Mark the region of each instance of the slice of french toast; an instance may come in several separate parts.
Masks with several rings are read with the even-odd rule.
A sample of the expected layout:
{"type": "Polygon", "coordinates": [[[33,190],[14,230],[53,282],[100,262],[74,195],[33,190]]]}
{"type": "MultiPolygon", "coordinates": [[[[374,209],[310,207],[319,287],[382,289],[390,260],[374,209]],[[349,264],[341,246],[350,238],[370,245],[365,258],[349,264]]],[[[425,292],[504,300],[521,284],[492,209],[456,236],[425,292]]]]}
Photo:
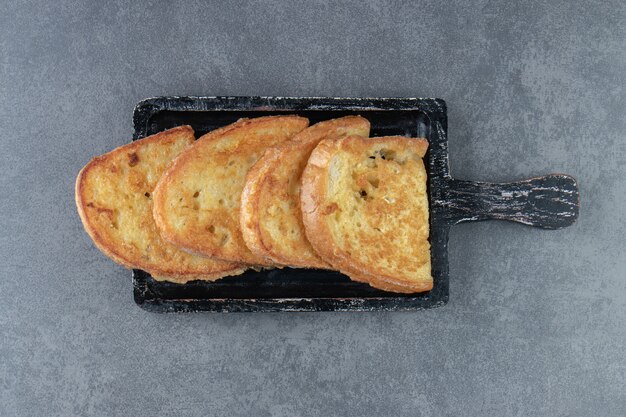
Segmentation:
{"type": "Polygon", "coordinates": [[[77,209],[85,229],[99,249],[116,262],[126,267],[146,270],[156,279],[183,283],[195,279],[214,280],[227,275],[238,275],[246,269],[240,264],[220,261],[187,253],[161,239],[152,216],[153,190],[159,178],[173,158],[194,142],[194,132],[190,126],[180,126],[134,142],[92,159],[80,172],[76,180],[75,197],[77,209]]]}
{"type": "Polygon", "coordinates": [[[357,116],[349,116],[341,118],[320,122],[297,134],[292,141],[285,142],[268,149],[255,165],[248,172],[241,198],[240,225],[245,243],[254,254],[278,264],[296,267],[328,269],[332,267],[317,255],[306,238],[300,205],[300,182],[302,173],[312,151],[323,138],[340,138],[353,135],[369,136],[370,124],[365,118],[357,116]]]}
{"type": "Polygon", "coordinates": [[[225,260],[260,266],[274,266],[267,258],[258,256],[250,251],[243,240],[239,220],[241,196],[247,172],[268,147],[287,141],[308,126],[308,119],[292,115],[263,117],[242,120],[204,135],[177,157],[163,175],[155,189],[153,215],[161,235],[166,241],[192,252],[225,260]]]}
{"type": "Polygon", "coordinates": [[[429,233],[429,217],[425,169],[422,159],[428,147],[427,140],[401,137],[367,138],[352,136],[344,139],[328,139],[321,141],[311,154],[302,176],[301,205],[306,235],[316,252],[329,264],[354,279],[384,290],[409,293],[432,290],[429,233]]]}

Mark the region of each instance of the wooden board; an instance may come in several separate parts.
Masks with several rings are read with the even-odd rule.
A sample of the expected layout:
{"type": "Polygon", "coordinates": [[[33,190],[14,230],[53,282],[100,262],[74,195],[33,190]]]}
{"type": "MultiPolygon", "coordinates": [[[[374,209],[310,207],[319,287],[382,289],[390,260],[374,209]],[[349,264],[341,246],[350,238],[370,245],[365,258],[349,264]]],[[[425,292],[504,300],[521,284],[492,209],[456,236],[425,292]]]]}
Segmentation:
{"type": "Polygon", "coordinates": [[[242,118],[289,113],[308,117],[312,123],[348,115],[362,115],[372,123],[372,136],[399,135],[428,138],[430,146],[425,158],[428,175],[431,257],[434,288],[429,292],[409,295],[384,292],[356,282],[337,272],[286,268],[260,272],[250,271],[242,275],[213,282],[196,281],[182,285],[155,281],[145,271],[133,270],[134,297],[138,305],[150,311],[161,312],[188,311],[336,311],[417,310],[441,306],[449,300],[448,235],[450,226],[463,221],[498,219],[510,220],[545,228],[560,228],[573,223],[578,216],[578,188],[573,178],[561,173],[508,184],[479,183],[454,179],[449,175],[446,104],[440,99],[399,98],[292,98],[270,97],[162,97],[144,100],[137,105],[134,112],[135,140],[179,125],[190,124],[198,136],[242,118]]]}

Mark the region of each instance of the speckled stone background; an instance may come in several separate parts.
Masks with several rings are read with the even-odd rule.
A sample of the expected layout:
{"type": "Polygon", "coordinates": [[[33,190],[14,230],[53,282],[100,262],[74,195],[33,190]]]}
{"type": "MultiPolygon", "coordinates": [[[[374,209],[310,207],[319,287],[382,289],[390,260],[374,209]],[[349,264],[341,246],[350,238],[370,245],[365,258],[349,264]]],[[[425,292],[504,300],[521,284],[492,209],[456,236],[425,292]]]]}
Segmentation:
{"type": "Polygon", "coordinates": [[[0,23],[0,383],[0,416],[225,416],[368,416],[625,416],[626,407],[626,2],[610,1],[354,2],[340,6],[324,2],[103,2],[57,1],[3,1],[0,23]],[[415,313],[345,313],[156,315],[137,308],[132,299],[130,274],[103,257],[82,230],[73,202],[73,180],[88,159],[130,141],[133,104],[147,96],[170,95],[421,96],[445,98],[448,102],[452,172],[460,178],[503,182],[558,171],[578,177],[582,198],[580,219],[572,228],[550,232],[504,222],[458,225],[450,235],[451,301],[445,308],[415,313]]]}

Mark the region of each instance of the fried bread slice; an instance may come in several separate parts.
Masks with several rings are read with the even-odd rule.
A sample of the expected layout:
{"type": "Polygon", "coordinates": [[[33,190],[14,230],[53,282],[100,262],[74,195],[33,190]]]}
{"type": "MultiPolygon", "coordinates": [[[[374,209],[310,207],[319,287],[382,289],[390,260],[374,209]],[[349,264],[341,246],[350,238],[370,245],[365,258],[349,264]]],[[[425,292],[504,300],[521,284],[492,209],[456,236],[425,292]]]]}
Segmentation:
{"type": "Polygon", "coordinates": [[[250,250],[259,257],[264,257],[278,264],[295,267],[331,269],[330,265],[319,257],[306,238],[300,205],[300,181],[302,173],[312,151],[323,138],[339,138],[354,135],[369,136],[370,124],[365,118],[358,116],[349,116],[341,118],[319,122],[296,135],[292,141],[285,142],[268,149],[255,165],[248,172],[241,199],[240,224],[244,240],[250,250]]]}
{"type": "Polygon", "coordinates": [[[409,293],[432,290],[429,236],[429,217],[425,169],[422,159],[428,147],[427,140],[401,137],[367,138],[352,136],[344,139],[328,139],[321,141],[312,153],[302,175],[301,206],[306,235],[316,252],[335,268],[354,279],[384,290],[409,293]]]}
{"type": "Polygon", "coordinates": [[[155,189],[153,215],[162,237],[167,241],[192,252],[225,260],[260,266],[274,266],[266,258],[257,256],[250,251],[243,240],[239,222],[241,196],[247,172],[268,147],[287,141],[308,126],[308,119],[292,115],[263,117],[242,120],[204,135],[177,157],[163,175],[155,189]]]}
{"type": "Polygon", "coordinates": [[[80,172],[76,180],[75,197],[77,209],[85,229],[96,245],[104,254],[125,267],[146,270],[156,279],[183,283],[195,279],[214,280],[223,276],[240,274],[246,269],[240,264],[225,262],[189,254],[162,240],[152,217],[152,197],[155,184],[172,159],[194,142],[194,132],[190,126],[180,126],[134,142],[92,159],[80,172]]]}

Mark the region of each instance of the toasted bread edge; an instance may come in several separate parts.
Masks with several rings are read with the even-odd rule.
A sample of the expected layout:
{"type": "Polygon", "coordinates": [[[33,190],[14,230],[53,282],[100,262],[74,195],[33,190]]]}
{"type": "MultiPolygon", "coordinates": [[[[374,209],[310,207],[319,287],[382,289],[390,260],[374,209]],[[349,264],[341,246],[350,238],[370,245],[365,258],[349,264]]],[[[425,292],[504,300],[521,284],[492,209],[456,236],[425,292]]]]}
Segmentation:
{"type": "Polygon", "coordinates": [[[274,258],[268,248],[264,243],[262,237],[259,220],[260,214],[259,210],[260,194],[267,179],[267,173],[273,168],[276,158],[281,154],[274,148],[268,148],[263,155],[252,167],[247,173],[244,187],[241,195],[240,216],[240,226],[244,242],[255,255],[281,265],[286,265],[274,258]]]}

